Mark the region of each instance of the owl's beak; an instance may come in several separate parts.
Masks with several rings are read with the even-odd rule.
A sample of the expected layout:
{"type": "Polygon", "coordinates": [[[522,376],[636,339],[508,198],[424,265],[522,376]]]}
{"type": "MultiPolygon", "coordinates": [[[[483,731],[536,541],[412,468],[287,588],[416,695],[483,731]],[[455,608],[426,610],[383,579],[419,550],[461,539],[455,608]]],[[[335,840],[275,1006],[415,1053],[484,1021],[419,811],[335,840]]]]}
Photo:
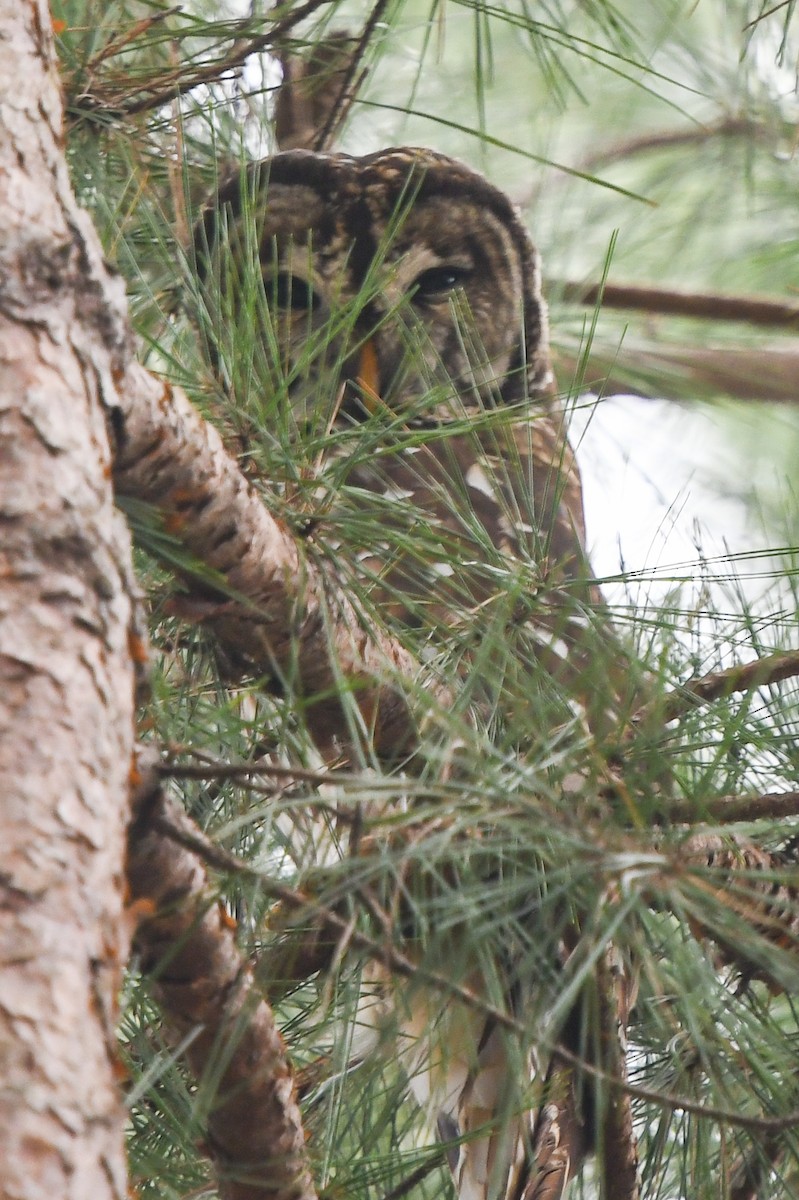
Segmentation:
{"type": "Polygon", "coordinates": [[[356,377],[356,381],[362,392],[363,403],[370,413],[374,413],[383,403],[380,393],[380,373],[377,353],[372,339],[367,339],[363,344],[360,350],[356,377]]]}

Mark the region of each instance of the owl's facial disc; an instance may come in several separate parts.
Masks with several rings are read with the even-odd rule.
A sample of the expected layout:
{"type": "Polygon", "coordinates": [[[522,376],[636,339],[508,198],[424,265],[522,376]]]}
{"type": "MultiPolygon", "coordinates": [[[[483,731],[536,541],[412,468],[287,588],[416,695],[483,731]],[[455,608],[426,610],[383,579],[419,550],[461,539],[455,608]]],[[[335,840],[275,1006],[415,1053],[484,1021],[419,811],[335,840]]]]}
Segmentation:
{"type": "Polygon", "coordinates": [[[494,404],[500,397],[500,386],[508,370],[512,351],[521,338],[521,298],[498,296],[492,275],[487,273],[469,238],[444,231],[434,238],[426,211],[413,211],[386,253],[380,295],[385,316],[374,334],[380,369],[381,396],[391,410],[412,409],[420,417],[426,408],[437,408],[450,395],[470,404],[494,404]]]}
{"type": "Polygon", "coordinates": [[[413,304],[440,303],[446,301],[456,288],[465,286],[472,272],[472,268],[458,265],[443,265],[425,270],[417,277],[410,294],[410,299],[413,304]]]}
{"type": "MultiPolygon", "coordinates": [[[[229,258],[244,249],[264,282],[261,303],[264,357],[272,360],[278,386],[284,381],[293,408],[296,400],[306,418],[311,406],[326,414],[352,396],[354,414],[374,407],[375,394],[392,411],[422,410],[448,395],[467,404],[513,402],[545,391],[549,383],[545,311],[540,297],[537,256],[507,197],[462,164],[429,151],[412,149],[387,150],[364,158],[288,151],[250,169],[244,192],[240,176],[219,194],[220,222],[209,209],[198,228],[208,250],[229,243],[229,258]],[[363,368],[361,348],[368,342],[375,357],[369,372],[363,368]]],[[[258,338],[250,291],[239,307],[258,338]]],[[[246,275],[228,268],[229,290],[246,275]]],[[[221,312],[227,320],[235,307],[228,302],[221,312]]]]}
{"type": "Polygon", "coordinates": [[[279,345],[286,351],[293,346],[283,365],[290,371],[290,393],[307,409],[313,387],[343,388],[343,409],[351,413],[411,409],[421,416],[428,404],[440,404],[443,392],[486,398],[498,395],[499,381],[507,370],[510,330],[497,346],[486,346],[471,307],[470,295],[479,301],[479,287],[472,258],[461,252],[454,260],[442,259],[429,247],[411,249],[397,258],[389,254],[380,265],[376,283],[358,291],[358,281],[345,271],[326,277],[308,262],[307,247],[299,246],[292,252],[283,246],[270,270],[264,269],[266,300],[279,345]]]}
{"type": "Polygon", "coordinates": [[[268,298],[275,309],[293,312],[305,312],[318,310],[322,302],[320,297],[310,282],[297,275],[287,271],[279,271],[271,282],[270,294],[268,298]]]}

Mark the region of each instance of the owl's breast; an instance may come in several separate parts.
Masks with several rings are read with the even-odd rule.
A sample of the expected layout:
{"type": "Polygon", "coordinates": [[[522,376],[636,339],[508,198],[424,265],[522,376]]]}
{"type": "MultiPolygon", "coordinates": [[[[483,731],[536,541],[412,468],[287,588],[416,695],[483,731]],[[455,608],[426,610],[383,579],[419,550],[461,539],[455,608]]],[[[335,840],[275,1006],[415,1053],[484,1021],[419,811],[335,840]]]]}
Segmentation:
{"type": "Polygon", "coordinates": [[[546,413],[511,423],[503,413],[482,413],[473,426],[467,419],[432,424],[417,432],[412,426],[394,437],[394,445],[384,439],[376,453],[343,466],[342,502],[358,512],[365,539],[348,547],[369,598],[384,613],[410,626],[450,625],[485,609],[486,621],[504,603],[511,614],[515,597],[555,591],[568,581],[576,599],[589,599],[579,476],[563,435],[546,413]]]}

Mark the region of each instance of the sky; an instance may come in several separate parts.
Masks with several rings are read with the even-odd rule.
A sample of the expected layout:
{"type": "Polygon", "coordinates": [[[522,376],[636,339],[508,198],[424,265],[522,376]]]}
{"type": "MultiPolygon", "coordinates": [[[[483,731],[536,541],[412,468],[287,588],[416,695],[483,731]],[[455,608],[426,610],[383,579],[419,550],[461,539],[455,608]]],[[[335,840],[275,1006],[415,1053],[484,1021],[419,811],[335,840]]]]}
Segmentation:
{"type": "Polygon", "coordinates": [[[648,400],[630,396],[613,396],[575,415],[573,435],[582,471],[589,540],[595,569],[600,576],[616,574],[622,563],[628,569],[665,569],[696,558],[698,541],[707,554],[723,553],[725,549],[744,550],[752,546],[746,507],[741,499],[720,496],[712,483],[718,472],[711,467],[721,456],[732,463],[737,457],[718,417],[706,406],[690,408],[667,401],[648,400]]]}

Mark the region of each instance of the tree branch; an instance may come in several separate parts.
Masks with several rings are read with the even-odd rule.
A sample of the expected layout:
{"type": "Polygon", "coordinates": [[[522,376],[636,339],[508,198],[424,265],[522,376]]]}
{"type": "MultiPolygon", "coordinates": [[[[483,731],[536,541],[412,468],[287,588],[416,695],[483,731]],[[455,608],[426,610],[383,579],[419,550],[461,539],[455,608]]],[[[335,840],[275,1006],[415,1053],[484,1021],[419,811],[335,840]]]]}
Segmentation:
{"type": "Polygon", "coordinates": [[[221,1070],[214,1102],[207,1119],[207,1143],[217,1171],[222,1200],[317,1200],[308,1163],[302,1122],[285,1048],[269,1005],[256,985],[252,970],[236,945],[234,924],[214,897],[205,871],[196,854],[163,837],[159,827],[165,821],[178,826],[189,819],[165,797],[154,773],[141,790],[137,815],[129,831],[128,876],[134,910],[143,915],[134,940],[145,971],[153,975],[153,990],[176,1037],[196,1033],[184,1054],[198,1079],[212,1065],[221,1070]]]}
{"type": "MultiPolygon", "coordinates": [[[[295,671],[307,706],[308,723],[323,748],[334,740],[352,742],[350,699],[357,707],[364,734],[370,735],[376,752],[388,758],[407,754],[415,744],[417,726],[397,680],[416,681],[421,671],[412,656],[387,635],[375,635],[363,626],[348,599],[304,556],[301,544],[267,512],[257,492],[225,450],[218,432],[199,415],[181,390],[155,379],[133,362],[126,373],[123,406],[118,412],[115,481],[119,493],[148,501],[162,510],[169,528],[193,554],[221,576],[218,590],[204,589],[209,595],[206,621],[240,672],[281,677],[295,671]]],[[[428,694],[444,703],[445,692],[431,688],[428,694]]]]}
{"type": "Polygon", "coordinates": [[[585,158],[581,165],[584,170],[591,171],[631,157],[655,151],[705,143],[715,138],[765,139],[770,131],[769,126],[748,117],[724,116],[716,121],[706,124],[700,124],[681,129],[664,130],[625,139],[602,148],[585,158]]]}
{"type": "Polygon", "coordinates": [[[799,817],[799,791],[790,791],[782,793],[767,793],[755,796],[747,795],[738,796],[728,795],[704,798],[699,803],[695,798],[679,799],[662,798],[659,802],[659,812],[654,819],[658,820],[661,814],[671,823],[693,823],[699,821],[711,821],[715,823],[749,822],[766,819],[771,820],[783,820],[787,817],[799,817]]]}
{"type": "MultiPolygon", "coordinates": [[[[746,400],[796,403],[799,395],[799,349],[779,346],[746,347],[736,346],[678,346],[650,341],[640,346],[627,342],[611,352],[604,352],[595,345],[586,360],[554,347],[554,359],[558,377],[579,379],[581,388],[605,395],[621,392],[656,398],[682,397],[690,389],[697,395],[723,395],[746,400]]],[[[723,322],[736,322],[789,331],[799,329],[799,303],[753,296],[690,292],[637,285],[584,283],[552,280],[549,285],[551,293],[568,303],[641,312],[647,316],[672,316],[723,322]]]]}
{"type": "MultiPolygon", "coordinates": [[[[181,64],[171,71],[159,70],[150,82],[138,81],[132,85],[129,75],[125,73],[125,85],[128,91],[135,90],[134,96],[128,99],[106,95],[98,96],[97,92],[85,93],[72,101],[72,107],[80,111],[131,116],[145,113],[173,101],[178,96],[186,94],[199,86],[217,82],[225,75],[243,66],[247,59],[253,55],[272,48],[303,20],[331,2],[329,0],[305,0],[305,3],[294,6],[260,35],[247,36],[254,19],[248,18],[232,23],[230,36],[232,47],[219,58],[190,70],[181,64]]],[[[187,32],[196,37],[196,32],[190,27],[187,32]]],[[[137,27],[136,34],[142,31],[137,27]]]]}
{"type": "Polygon", "coordinates": [[[780,652],[693,679],[639,708],[631,717],[626,735],[629,739],[639,727],[650,727],[655,720],[666,724],[704,703],[712,702],[717,699],[767,686],[799,675],[799,651],[780,652]]]}
{"type": "Polygon", "coordinates": [[[649,315],[686,317],[695,319],[745,323],[775,328],[799,329],[799,304],[774,300],[764,297],[682,291],[634,284],[590,283],[549,280],[549,290],[566,301],[587,306],[639,311],[649,315]]]}

